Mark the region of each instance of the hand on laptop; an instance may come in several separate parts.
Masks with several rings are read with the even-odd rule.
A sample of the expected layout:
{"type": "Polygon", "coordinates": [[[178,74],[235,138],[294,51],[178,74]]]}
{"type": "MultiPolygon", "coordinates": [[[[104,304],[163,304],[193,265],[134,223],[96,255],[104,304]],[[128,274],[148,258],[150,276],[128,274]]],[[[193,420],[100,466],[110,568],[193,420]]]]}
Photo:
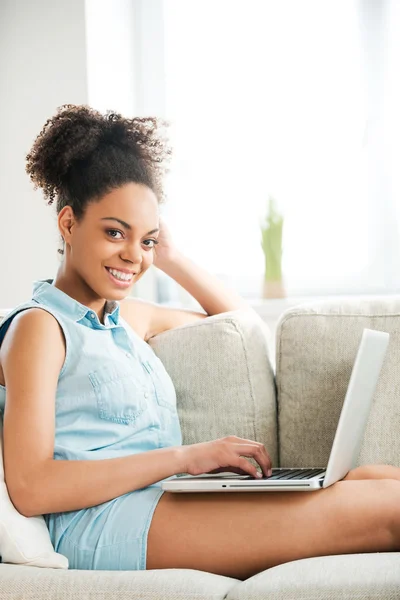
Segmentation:
{"type": "Polygon", "coordinates": [[[260,466],[264,476],[269,476],[272,466],[271,459],[264,445],[254,441],[241,438],[234,436],[228,436],[223,438],[207,442],[181,446],[182,473],[187,473],[191,475],[212,474],[229,471],[243,475],[250,475],[258,478],[262,476],[254,465],[244,457],[252,457],[260,466]]]}

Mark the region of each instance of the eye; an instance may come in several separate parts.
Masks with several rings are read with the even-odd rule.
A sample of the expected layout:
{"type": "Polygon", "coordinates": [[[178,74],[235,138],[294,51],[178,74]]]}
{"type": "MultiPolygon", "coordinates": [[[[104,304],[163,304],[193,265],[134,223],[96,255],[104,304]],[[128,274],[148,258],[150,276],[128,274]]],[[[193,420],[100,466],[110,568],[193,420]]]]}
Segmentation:
{"type": "Polygon", "coordinates": [[[119,239],[123,239],[123,234],[121,231],[114,229],[108,229],[107,231],[106,229],[107,236],[108,234],[111,238],[119,240],[119,239]],[[122,237],[118,237],[118,233],[120,236],[122,237]]]}
{"type": "Polygon", "coordinates": [[[144,242],[142,243],[149,242],[153,242],[153,245],[149,246],[146,246],[147,248],[152,249],[156,246],[155,245],[159,244],[159,241],[155,239],[147,239],[149,240],[144,240],[144,242]]]}

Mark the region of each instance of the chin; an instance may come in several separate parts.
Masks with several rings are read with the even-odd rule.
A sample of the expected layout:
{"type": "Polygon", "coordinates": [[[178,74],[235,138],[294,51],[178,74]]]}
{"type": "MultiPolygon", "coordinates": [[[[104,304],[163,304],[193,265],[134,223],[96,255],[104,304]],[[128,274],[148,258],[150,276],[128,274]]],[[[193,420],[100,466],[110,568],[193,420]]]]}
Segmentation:
{"type": "Polygon", "coordinates": [[[121,301],[130,296],[131,292],[132,292],[133,286],[130,287],[124,290],[108,290],[106,296],[104,296],[107,300],[116,301],[121,301]]]}
{"type": "Polygon", "coordinates": [[[123,300],[131,295],[134,286],[138,279],[140,279],[143,273],[143,270],[138,273],[139,274],[134,275],[133,279],[130,281],[128,286],[120,286],[113,281],[110,281],[107,274],[107,281],[102,281],[101,287],[102,291],[101,296],[108,300],[115,301],[119,301],[123,300]]]}

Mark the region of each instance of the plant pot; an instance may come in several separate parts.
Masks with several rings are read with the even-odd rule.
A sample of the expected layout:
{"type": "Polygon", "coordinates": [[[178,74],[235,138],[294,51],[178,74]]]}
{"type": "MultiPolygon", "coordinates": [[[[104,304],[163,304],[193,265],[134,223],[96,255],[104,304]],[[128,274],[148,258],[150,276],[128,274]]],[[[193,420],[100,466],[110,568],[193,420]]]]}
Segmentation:
{"type": "Polygon", "coordinates": [[[263,279],[262,298],[265,299],[273,299],[284,298],[287,296],[283,281],[284,280],[272,281],[267,280],[263,279]]]}

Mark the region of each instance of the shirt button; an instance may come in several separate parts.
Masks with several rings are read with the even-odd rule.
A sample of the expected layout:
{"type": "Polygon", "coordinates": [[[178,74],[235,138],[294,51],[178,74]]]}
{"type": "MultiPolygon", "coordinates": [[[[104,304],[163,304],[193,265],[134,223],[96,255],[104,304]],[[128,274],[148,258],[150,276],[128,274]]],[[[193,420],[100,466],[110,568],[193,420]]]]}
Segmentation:
{"type": "Polygon", "coordinates": [[[125,353],[128,358],[132,357],[131,356],[129,352],[127,352],[125,353]]]}
{"type": "Polygon", "coordinates": [[[95,318],[95,314],[94,313],[90,313],[90,316],[93,320],[95,318]]]}
{"type": "Polygon", "coordinates": [[[148,392],[145,392],[144,395],[145,398],[148,398],[149,395],[148,392]]]}

